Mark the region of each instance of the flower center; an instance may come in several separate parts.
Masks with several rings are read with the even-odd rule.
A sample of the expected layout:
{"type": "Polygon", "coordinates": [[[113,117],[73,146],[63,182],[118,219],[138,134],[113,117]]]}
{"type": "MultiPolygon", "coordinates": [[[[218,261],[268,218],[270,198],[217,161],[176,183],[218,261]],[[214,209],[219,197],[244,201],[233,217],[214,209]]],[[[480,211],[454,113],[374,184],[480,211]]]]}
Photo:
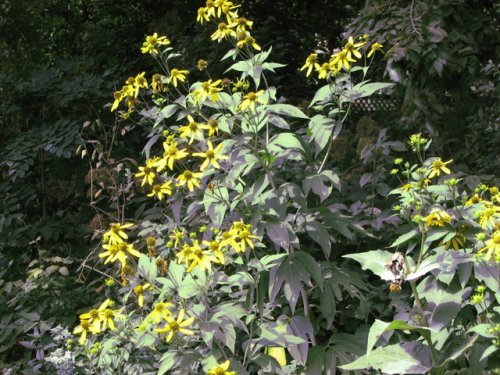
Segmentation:
{"type": "Polygon", "coordinates": [[[247,94],[247,99],[251,101],[255,101],[257,97],[257,94],[255,92],[251,92],[247,94]]]}
{"type": "Polygon", "coordinates": [[[91,318],[95,320],[96,319],[98,319],[99,315],[99,314],[98,310],[94,309],[93,309],[89,311],[89,314],[91,318]]]}

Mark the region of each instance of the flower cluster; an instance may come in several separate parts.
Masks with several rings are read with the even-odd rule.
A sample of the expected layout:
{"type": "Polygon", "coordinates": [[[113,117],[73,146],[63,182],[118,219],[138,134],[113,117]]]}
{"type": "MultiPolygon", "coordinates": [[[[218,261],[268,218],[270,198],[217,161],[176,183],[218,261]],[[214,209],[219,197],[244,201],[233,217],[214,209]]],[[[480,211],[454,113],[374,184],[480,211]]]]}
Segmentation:
{"type": "Polygon", "coordinates": [[[82,345],[86,342],[88,333],[97,334],[104,332],[108,329],[112,330],[116,330],[114,319],[121,319],[123,318],[119,310],[110,309],[115,304],[110,299],[106,299],[97,309],[92,309],[86,313],[80,315],[80,324],[74,329],[73,333],[80,335],[79,344],[82,345]]]}
{"type": "Polygon", "coordinates": [[[156,303],[151,311],[137,329],[138,332],[143,332],[151,328],[153,325],[160,328],[154,328],[154,332],[162,334],[166,334],[164,340],[168,343],[172,342],[175,336],[179,334],[190,336],[195,333],[187,327],[191,326],[194,323],[195,317],[186,317],[185,308],[180,308],[178,312],[177,318],[173,318],[174,315],[171,309],[174,305],[170,302],[165,302],[161,301],[156,303]],[[158,326],[164,323],[163,328],[158,326]]]}
{"type": "Polygon", "coordinates": [[[495,186],[489,187],[483,184],[476,189],[474,195],[465,202],[465,204],[474,216],[478,223],[482,231],[477,237],[484,245],[478,250],[478,254],[482,256],[487,260],[491,260],[500,261],[500,189],[495,186]]]}
{"type": "Polygon", "coordinates": [[[253,21],[249,20],[244,17],[238,15],[237,9],[239,6],[230,1],[220,0],[207,0],[205,6],[198,9],[197,21],[202,24],[213,20],[218,23],[217,28],[211,36],[211,40],[220,42],[225,39],[233,40],[237,48],[251,47],[256,50],[262,50],[249,30],[253,27],[253,21]]]}
{"type": "Polygon", "coordinates": [[[127,112],[121,114],[121,118],[128,118],[135,109],[138,103],[138,96],[141,89],[148,89],[149,86],[147,80],[144,76],[146,72],[142,72],[134,77],[130,77],[125,81],[125,85],[119,90],[114,92],[114,101],[111,107],[112,112],[116,110],[122,101],[124,101],[128,109],[127,112]]]}
{"type": "MultiPolygon", "coordinates": [[[[366,45],[368,36],[364,35],[356,42],[351,35],[348,39],[347,43],[340,49],[331,55],[329,61],[320,64],[319,58],[317,53],[313,53],[309,55],[300,70],[306,70],[306,75],[308,78],[314,69],[318,74],[318,79],[324,79],[337,74],[344,69],[350,72],[352,64],[362,58],[362,53],[360,52],[360,48],[366,45]]],[[[376,42],[371,45],[367,57],[369,58],[377,51],[381,50],[382,44],[376,42]]]]}
{"type": "Polygon", "coordinates": [[[208,137],[218,134],[217,119],[210,119],[207,124],[198,123],[191,115],[187,115],[188,123],[178,128],[178,136],[173,135],[169,135],[163,143],[163,153],[162,157],[155,157],[146,161],[146,165],[139,167],[139,171],[135,176],[142,179],[141,187],[147,184],[151,186],[151,190],[148,196],[162,200],[173,193],[173,187],[181,187],[186,186],[191,193],[201,186],[201,180],[204,171],[211,167],[215,169],[221,169],[219,161],[228,159],[228,156],[223,155],[223,144],[221,143],[216,146],[209,140],[204,145],[200,144],[205,141],[205,131],[208,131],[208,137]],[[192,169],[188,169],[182,161],[190,156],[195,157],[190,160],[198,160],[195,158],[202,158],[203,160],[199,167],[199,172],[192,169]],[[197,142],[198,152],[193,152],[187,148],[196,140],[197,142]],[[178,173],[168,177],[168,170],[178,173]]]}
{"type": "Polygon", "coordinates": [[[254,240],[259,238],[252,233],[252,226],[241,221],[234,222],[229,230],[223,231],[214,230],[215,236],[212,240],[201,240],[195,239],[195,235],[189,236],[182,230],[175,230],[169,237],[171,241],[166,245],[177,251],[176,256],[178,263],[184,263],[189,273],[196,267],[201,269],[210,271],[212,268],[212,264],[219,264],[224,265],[226,262],[226,254],[230,249],[237,253],[244,253],[249,248],[254,249],[254,240]]]}
{"type": "Polygon", "coordinates": [[[103,234],[103,249],[105,250],[98,255],[99,258],[105,258],[104,264],[111,262],[120,262],[122,274],[122,278],[124,278],[124,273],[127,267],[127,260],[129,255],[139,258],[141,253],[134,248],[133,244],[127,243],[128,235],[122,230],[134,226],[130,223],[122,224],[116,223],[112,223],[109,230],[103,234]]]}
{"type": "Polygon", "coordinates": [[[229,371],[230,364],[230,360],[227,360],[221,364],[219,364],[210,369],[207,373],[207,375],[237,375],[237,371],[229,371]]]}

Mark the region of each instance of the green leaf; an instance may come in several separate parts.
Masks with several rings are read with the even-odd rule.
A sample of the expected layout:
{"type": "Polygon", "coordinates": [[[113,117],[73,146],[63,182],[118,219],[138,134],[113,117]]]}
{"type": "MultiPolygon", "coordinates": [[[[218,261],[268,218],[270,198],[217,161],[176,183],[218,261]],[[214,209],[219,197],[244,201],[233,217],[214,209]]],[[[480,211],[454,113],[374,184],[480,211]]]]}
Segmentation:
{"type": "Polygon", "coordinates": [[[418,235],[419,233],[417,229],[414,229],[398,237],[395,242],[390,245],[390,247],[396,247],[408,241],[418,235]]]}
{"type": "Polygon", "coordinates": [[[386,265],[388,261],[392,258],[393,253],[387,251],[381,250],[374,250],[368,252],[356,254],[352,254],[344,255],[343,257],[352,259],[360,263],[362,268],[365,270],[369,270],[383,279],[387,280],[393,278],[390,276],[385,276],[391,273],[387,269],[386,265]]]}
{"type": "Polygon", "coordinates": [[[286,133],[281,133],[274,137],[273,138],[268,145],[268,150],[279,152],[283,150],[292,149],[296,149],[304,151],[300,138],[296,134],[285,132],[286,133]]]}
{"type": "Polygon", "coordinates": [[[335,131],[334,137],[336,137],[340,131],[341,127],[341,122],[340,126],[336,126],[337,122],[334,120],[319,114],[312,117],[308,125],[308,130],[311,137],[311,141],[313,141],[315,145],[315,150],[316,154],[322,151],[326,146],[331,137],[333,132],[335,131]]]}
{"type": "Polygon", "coordinates": [[[145,279],[152,283],[155,281],[157,274],[157,267],[155,263],[155,262],[150,261],[150,259],[147,255],[143,254],[139,259],[138,266],[138,270],[141,276],[145,279]]]}
{"type": "Polygon", "coordinates": [[[342,94],[342,97],[351,102],[364,97],[370,96],[376,92],[382,89],[394,86],[394,83],[380,82],[366,83],[366,80],[352,87],[352,90],[348,90],[342,94]]]}
{"type": "Polygon", "coordinates": [[[466,332],[468,333],[473,332],[478,334],[481,336],[488,338],[493,338],[496,336],[495,335],[490,333],[489,330],[491,327],[491,325],[490,324],[482,323],[484,324],[479,324],[471,328],[466,332]]]}
{"type": "Polygon", "coordinates": [[[180,357],[181,357],[177,351],[169,351],[165,353],[164,353],[160,361],[160,367],[158,371],[157,375],[162,375],[166,373],[170,370],[174,368],[179,362],[180,357]]]}
{"type": "Polygon", "coordinates": [[[426,374],[432,367],[430,363],[430,356],[428,348],[417,342],[413,343],[396,344],[378,348],[373,351],[369,354],[365,354],[353,362],[339,367],[344,370],[359,370],[372,368],[384,373],[391,374],[426,374]]]}
{"type": "Polygon", "coordinates": [[[271,104],[266,107],[266,111],[281,115],[289,116],[299,118],[305,119],[309,119],[309,117],[301,111],[298,107],[288,104],[271,104]]]}
{"type": "Polygon", "coordinates": [[[322,375],[325,359],[325,348],[322,346],[316,346],[311,348],[308,352],[307,360],[306,365],[306,375],[322,375]]]}
{"type": "Polygon", "coordinates": [[[383,333],[393,330],[414,331],[418,332],[424,337],[430,338],[429,329],[425,327],[420,327],[409,324],[406,322],[401,320],[397,320],[390,322],[384,322],[380,320],[376,319],[372,325],[369,332],[367,344],[367,350],[366,355],[370,354],[371,350],[383,333]]]}
{"type": "Polygon", "coordinates": [[[330,101],[336,88],[332,85],[326,85],[317,90],[309,106],[310,107],[319,102],[321,102],[321,103],[330,101]]]}
{"type": "MultiPolygon", "coordinates": [[[[333,288],[334,287],[331,282],[326,282],[320,299],[320,309],[321,313],[325,318],[327,322],[327,329],[331,328],[336,312],[336,299],[335,292],[333,288]]],[[[337,291],[340,293],[340,290],[337,291]]]]}
{"type": "Polygon", "coordinates": [[[495,352],[499,349],[498,346],[494,345],[490,345],[483,353],[480,359],[480,361],[482,361],[495,352]]]}

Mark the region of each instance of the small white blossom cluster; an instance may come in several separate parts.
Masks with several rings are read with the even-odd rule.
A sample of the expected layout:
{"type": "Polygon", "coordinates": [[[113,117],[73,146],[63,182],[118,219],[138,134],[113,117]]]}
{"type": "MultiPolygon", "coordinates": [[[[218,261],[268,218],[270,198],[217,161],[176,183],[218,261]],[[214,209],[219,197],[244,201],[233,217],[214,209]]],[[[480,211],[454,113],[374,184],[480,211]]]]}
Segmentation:
{"type": "Polygon", "coordinates": [[[57,371],[57,375],[70,375],[74,374],[74,364],[72,356],[72,352],[63,348],[58,348],[52,352],[49,356],[45,357],[45,361],[49,362],[55,367],[57,371]]]}
{"type": "Polygon", "coordinates": [[[65,344],[68,339],[72,338],[72,334],[65,328],[64,328],[59,325],[49,330],[52,332],[52,337],[55,342],[59,344],[65,344]]]}
{"type": "Polygon", "coordinates": [[[53,351],[49,356],[45,357],[45,361],[50,363],[54,366],[57,371],[57,375],[71,375],[75,373],[74,364],[72,354],[70,350],[64,348],[64,346],[67,342],[67,341],[73,337],[71,333],[65,328],[59,325],[49,330],[52,334],[52,338],[54,342],[61,346],[53,351]]]}

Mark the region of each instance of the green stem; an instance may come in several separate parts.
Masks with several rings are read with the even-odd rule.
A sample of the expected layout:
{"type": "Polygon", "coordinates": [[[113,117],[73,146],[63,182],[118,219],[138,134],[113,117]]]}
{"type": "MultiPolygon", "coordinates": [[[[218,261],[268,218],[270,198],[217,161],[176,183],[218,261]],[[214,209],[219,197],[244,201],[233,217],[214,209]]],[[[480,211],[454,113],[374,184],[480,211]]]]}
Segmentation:
{"type": "MultiPolygon", "coordinates": [[[[424,327],[429,327],[429,324],[424,314],[424,311],[422,303],[417,290],[415,281],[413,280],[409,282],[412,291],[419,314],[421,316],[424,327]]],[[[429,347],[433,364],[436,369],[440,367],[438,356],[430,335],[423,336],[427,343],[429,347]]],[[[405,265],[407,270],[409,270],[409,264],[405,255],[405,265]]],[[[415,273],[418,267],[418,262],[417,265],[413,271],[415,273]]],[[[421,252],[422,254],[422,247],[421,252]]],[[[424,238],[424,236],[421,237],[424,238]]]]}

